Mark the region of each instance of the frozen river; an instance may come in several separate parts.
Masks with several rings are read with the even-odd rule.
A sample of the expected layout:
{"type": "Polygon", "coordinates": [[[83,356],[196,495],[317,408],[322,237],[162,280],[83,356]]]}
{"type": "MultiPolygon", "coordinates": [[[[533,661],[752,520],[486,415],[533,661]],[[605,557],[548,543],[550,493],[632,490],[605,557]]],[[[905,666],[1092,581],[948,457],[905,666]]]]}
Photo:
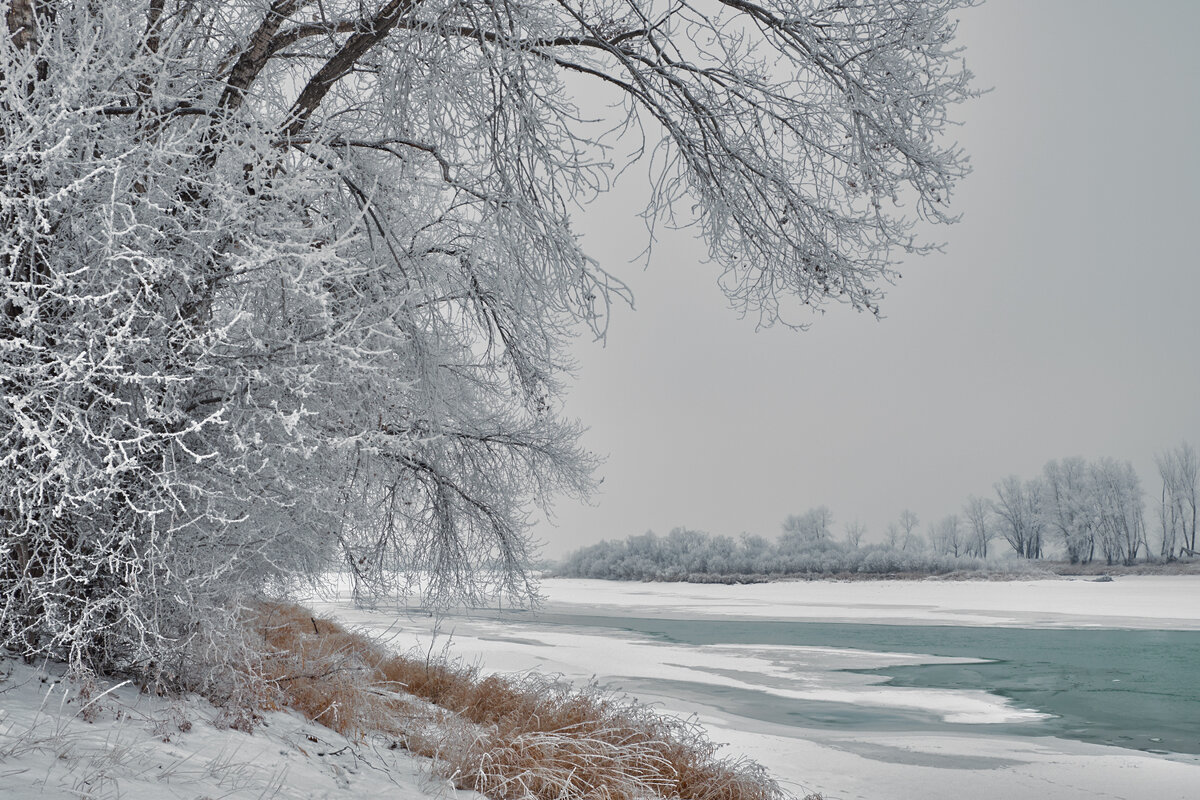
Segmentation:
{"type": "Polygon", "coordinates": [[[1098,584],[1085,581],[794,583],[734,587],[547,580],[542,612],[485,612],[447,617],[436,626],[431,618],[380,611],[358,611],[334,599],[321,610],[395,637],[395,647],[442,647],[497,672],[539,669],[577,679],[595,678],[675,713],[697,714],[719,741],[762,762],[796,792],[819,790],[828,798],[1050,797],[1193,798],[1200,778],[1200,577],[1152,577],[1098,584]]]}
{"type": "MultiPolygon", "coordinates": [[[[609,635],[755,657],[770,662],[771,670],[752,673],[744,669],[695,668],[719,678],[716,682],[672,681],[669,692],[764,722],[835,730],[970,731],[984,723],[992,733],[1058,736],[1149,751],[1200,754],[1200,631],[967,627],[798,622],[794,621],[653,619],[553,613],[538,621],[571,629],[590,628],[609,635]],[[923,654],[939,657],[929,663],[894,663],[871,669],[854,663],[865,654],[923,654]],[[974,711],[961,707],[961,699],[987,692],[1010,702],[1000,707],[984,702],[974,711]],[[863,688],[882,678],[886,687],[939,690],[939,694],[890,692],[864,695],[863,688]],[[838,690],[811,688],[823,679],[826,688],[838,682],[814,670],[849,670],[838,690]],[[735,679],[740,686],[728,686],[721,678],[735,679]],[[914,693],[922,702],[904,702],[914,693]]],[[[661,682],[627,677],[625,689],[655,690],[661,682]]]]}

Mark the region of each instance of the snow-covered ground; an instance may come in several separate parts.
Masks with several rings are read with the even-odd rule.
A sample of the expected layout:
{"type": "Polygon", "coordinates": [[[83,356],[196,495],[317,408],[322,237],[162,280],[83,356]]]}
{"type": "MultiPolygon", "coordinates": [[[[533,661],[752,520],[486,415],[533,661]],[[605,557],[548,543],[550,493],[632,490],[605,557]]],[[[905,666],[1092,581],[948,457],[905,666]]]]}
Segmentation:
{"type": "Polygon", "coordinates": [[[1200,630],[1200,575],[1181,576],[1126,576],[1105,583],[1088,578],[1005,581],[942,580],[832,581],[789,581],[737,586],[666,583],[634,583],[565,579],[545,580],[546,611],[561,609],[577,613],[616,613],[634,616],[675,617],[704,616],[910,624],[995,625],[1026,627],[1103,627],[1200,630]]]}
{"type": "MultiPolygon", "coordinates": [[[[1043,736],[1007,735],[985,732],[990,723],[1013,723],[1038,716],[993,693],[882,686],[879,677],[840,670],[950,660],[918,654],[902,655],[837,648],[713,645],[699,648],[634,636],[614,636],[611,630],[543,624],[533,615],[459,615],[435,623],[432,618],[353,609],[341,598],[319,601],[319,610],[394,639],[396,646],[438,647],[449,641],[451,651],[496,672],[537,669],[622,685],[633,694],[673,712],[698,715],[718,740],[764,764],[792,790],[821,791],[828,800],[847,798],[1011,800],[1015,798],[1193,799],[1200,784],[1200,760],[1192,756],[1166,756],[1043,736]],[[887,710],[927,709],[946,721],[973,725],[980,733],[953,733],[820,729],[770,723],[729,712],[700,692],[680,691],[682,685],[707,685],[720,692],[747,690],[782,699],[849,704],[887,710]]],[[[543,585],[548,613],[695,619],[765,619],[1036,627],[1116,627],[1200,629],[1200,576],[1174,577],[1121,577],[1108,584],[1075,579],[1004,582],[894,581],[866,582],[790,582],[743,586],[621,583],[578,580],[547,580],[543,585]]]]}
{"type": "Polygon", "coordinates": [[[482,799],[477,793],[455,790],[447,782],[430,778],[429,763],[383,741],[352,741],[291,713],[269,713],[250,734],[223,725],[220,710],[198,698],[172,699],[150,696],[125,683],[106,693],[102,686],[89,701],[80,700],[77,685],[56,680],[31,667],[9,661],[0,663],[0,793],[2,800],[78,800],[82,798],[133,800],[316,800],[388,798],[398,800],[432,797],[460,800],[482,799]]]}

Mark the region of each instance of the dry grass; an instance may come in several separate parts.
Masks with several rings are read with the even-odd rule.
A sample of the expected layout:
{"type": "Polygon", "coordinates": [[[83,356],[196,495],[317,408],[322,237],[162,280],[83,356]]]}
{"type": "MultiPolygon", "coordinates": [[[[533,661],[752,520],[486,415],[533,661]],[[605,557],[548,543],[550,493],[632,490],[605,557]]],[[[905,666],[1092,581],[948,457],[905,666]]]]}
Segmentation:
{"type": "Polygon", "coordinates": [[[345,735],[388,734],[415,753],[434,758],[440,770],[460,787],[474,789],[496,800],[563,800],[568,797],[613,800],[659,797],[687,800],[779,800],[787,796],[759,765],[747,760],[722,758],[697,723],[659,714],[643,705],[608,693],[594,684],[579,688],[538,674],[481,676],[475,668],[414,655],[396,655],[363,634],[351,632],[296,605],[263,605],[249,622],[266,644],[261,670],[265,688],[257,701],[265,707],[284,704],[345,735]]]}

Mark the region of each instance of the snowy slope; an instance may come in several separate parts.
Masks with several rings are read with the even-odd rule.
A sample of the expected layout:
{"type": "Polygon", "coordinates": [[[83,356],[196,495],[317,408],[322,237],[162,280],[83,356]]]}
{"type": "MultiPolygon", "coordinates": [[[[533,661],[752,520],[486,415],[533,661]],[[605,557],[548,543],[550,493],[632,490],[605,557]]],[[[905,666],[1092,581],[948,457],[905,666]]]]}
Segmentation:
{"type": "Polygon", "coordinates": [[[384,740],[352,741],[292,713],[269,713],[251,734],[230,728],[223,711],[196,697],[169,699],[143,694],[134,685],[106,683],[97,687],[90,702],[81,700],[77,686],[23,664],[6,661],[0,666],[0,798],[120,798],[124,800],[242,800],[316,800],[348,798],[480,798],[477,793],[454,790],[446,781],[430,777],[430,761],[416,757],[384,740]]]}

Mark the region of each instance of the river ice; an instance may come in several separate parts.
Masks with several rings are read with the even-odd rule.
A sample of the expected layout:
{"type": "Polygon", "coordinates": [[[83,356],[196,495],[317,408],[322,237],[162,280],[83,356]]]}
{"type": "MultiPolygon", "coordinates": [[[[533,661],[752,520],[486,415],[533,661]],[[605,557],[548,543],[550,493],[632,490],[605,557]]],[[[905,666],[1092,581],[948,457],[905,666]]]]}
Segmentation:
{"type": "MultiPolygon", "coordinates": [[[[448,650],[491,671],[541,670],[612,684],[674,713],[695,714],[733,754],[743,754],[762,762],[793,790],[821,791],[827,799],[849,798],[1010,800],[1015,797],[1076,798],[1193,798],[1200,781],[1200,757],[1161,755],[1056,738],[989,733],[996,723],[1034,722],[1042,715],[989,692],[883,686],[884,677],[843,670],[955,661],[917,653],[881,653],[847,648],[746,645],[689,646],[596,628],[545,624],[536,613],[452,615],[440,620],[383,610],[356,610],[339,597],[318,601],[320,610],[393,638],[394,646],[448,650]],[[729,691],[758,692],[765,702],[799,701],[924,714],[959,726],[953,731],[810,727],[778,724],[731,711],[729,704],[708,699],[729,691]]],[[[744,586],[618,583],[577,580],[547,580],[543,585],[545,614],[705,619],[787,620],[938,625],[1200,629],[1200,577],[1123,577],[1107,584],[1068,579],[1009,582],[907,581],[853,582],[786,582],[744,586]]]]}

